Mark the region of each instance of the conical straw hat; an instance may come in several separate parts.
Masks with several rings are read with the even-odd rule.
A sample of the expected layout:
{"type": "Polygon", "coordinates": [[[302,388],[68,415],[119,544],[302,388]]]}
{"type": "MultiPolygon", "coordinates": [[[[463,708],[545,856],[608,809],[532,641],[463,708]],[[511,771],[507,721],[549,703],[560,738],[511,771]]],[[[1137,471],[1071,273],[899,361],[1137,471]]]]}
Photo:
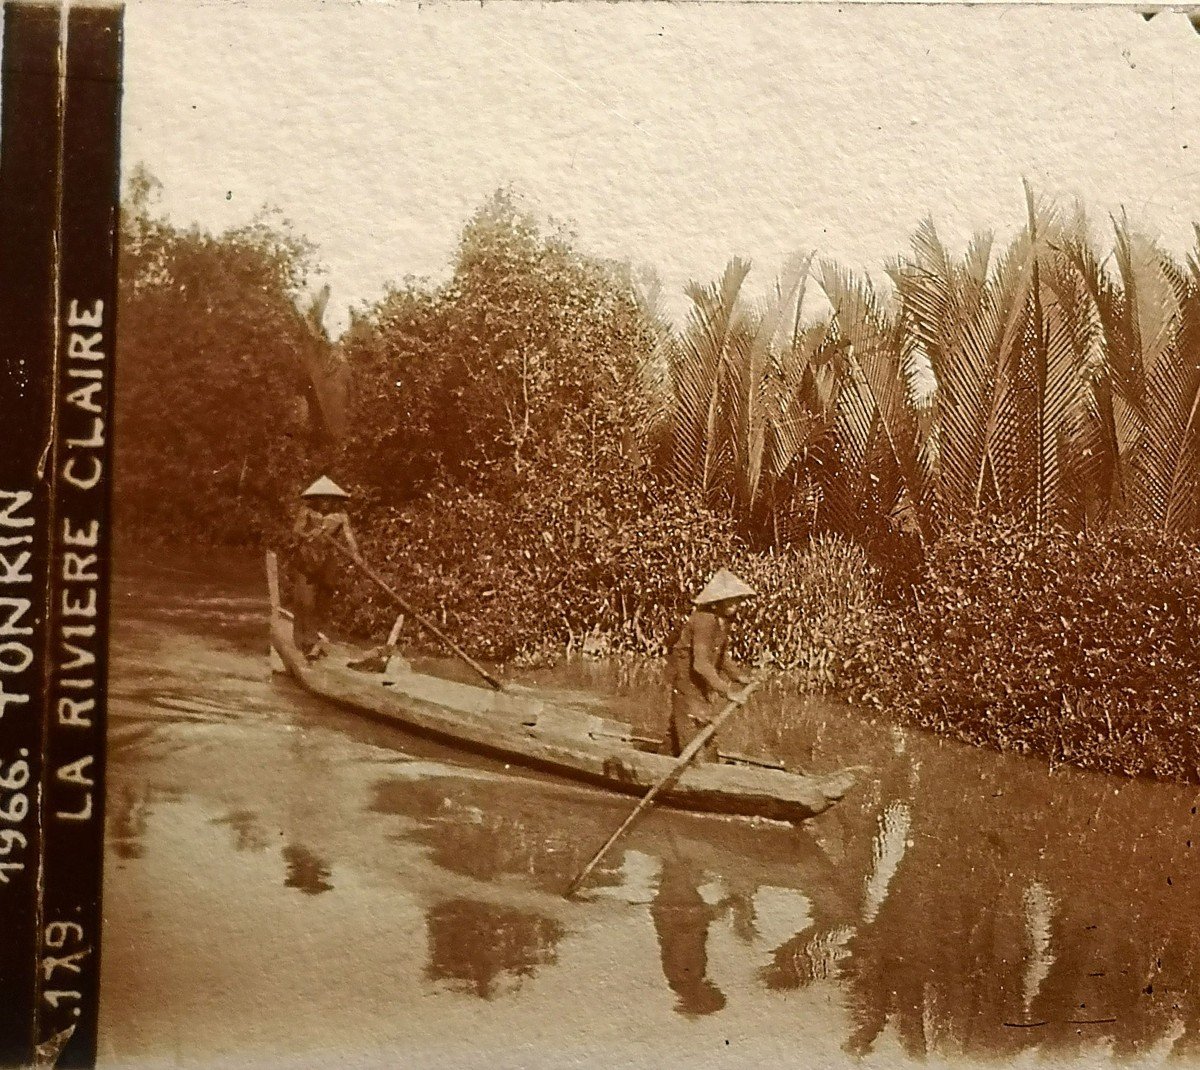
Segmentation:
{"type": "Polygon", "coordinates": [[[745,598],[755,596],[757,592],[737,576],[723,567],[717,571],[693,601],[697,606],[731,599],[745,598]]]}
{"type": "Polygon", "coordinates": [[[349,494],[326,476],[322,476],[301,493],[301,497],[307,498],[312,497],[325,497],[350,498],[349,494]]]}

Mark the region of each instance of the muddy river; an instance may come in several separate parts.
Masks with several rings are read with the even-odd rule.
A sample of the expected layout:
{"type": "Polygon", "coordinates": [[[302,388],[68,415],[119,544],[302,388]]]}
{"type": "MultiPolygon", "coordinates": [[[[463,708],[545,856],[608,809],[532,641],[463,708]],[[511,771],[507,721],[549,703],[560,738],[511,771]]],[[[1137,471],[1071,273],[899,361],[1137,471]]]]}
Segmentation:
{"type": "MultiPolygon", "coordinates": [[[[654,811],[605,862],[582,901],[566,902],[559,892],[631,807],[629,801],[427,743],[313,700],[267,670],[265,586],[253,561],[225,558],[156,562],[120,560],[113,640],[101,1047],[104,1066],[375,1066],[432,1067],[801,1066],[1200,1064],[1200,900],[1195,859],[1200,832],[1195,789],[1119,780],[976,750],[890,725],[834,703],[772,692],[758,696],[755,726],[733,729],[728,745],[744,753],[799,755],[815,771],[862,763],[870,769],[843,803],[801,828],[654,811]]],[[[519,676],[523,684],[549,692],[571,691],[649,727],[663,707],[661,669],[586,662],[519,676]]]]}

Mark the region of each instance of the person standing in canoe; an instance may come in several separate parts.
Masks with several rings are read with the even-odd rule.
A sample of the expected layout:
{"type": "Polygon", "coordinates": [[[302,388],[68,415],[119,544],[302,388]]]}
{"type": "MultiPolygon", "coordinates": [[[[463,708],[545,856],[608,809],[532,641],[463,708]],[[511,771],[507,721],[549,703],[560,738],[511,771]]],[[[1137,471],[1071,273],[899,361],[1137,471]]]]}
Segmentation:
{"type": "Polygon", "coordinates": [[[337,551],[330,543],[330,539],[343,539],[356,560],[362,559],[344,504],[350,495],[327,477],[322,476],[301,493],[299,509],[293,526],[294,640],[299,650],[311,661],[326,652],[320,639],[320,628],[326,624],[337,577],[337,551]]]}
{"type": "MultiPolygon", "coordinates": [[[[741,603],[757,594],[751,587],[727,569],[721,568],[693,600],[695,608],[668,652],[672,702],[670,722],[663,747],[664,752],[678,756],[718,712],[718,705],[735,699],[754,678],[741,671],[728,653],[732,617],[741,603]]],[[[717,742],[715,736],[707,743],[698,757],[704,761],[718,761],[717,742]]]]}

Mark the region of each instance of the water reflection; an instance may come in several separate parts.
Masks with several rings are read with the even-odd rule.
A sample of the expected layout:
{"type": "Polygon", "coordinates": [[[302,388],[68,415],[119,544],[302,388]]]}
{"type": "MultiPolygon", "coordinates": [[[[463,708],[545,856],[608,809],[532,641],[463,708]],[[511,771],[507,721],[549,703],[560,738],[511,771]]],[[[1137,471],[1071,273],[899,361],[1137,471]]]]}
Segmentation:
{"type": "Polygon", "coordinates": [[[708,976],[707,942],[710,925],[722,915],[730,904],[726,900],[712,906],[700,893],[703,871],[688,859],[664,859],[656,896],[649,909],[659,943],[663,972],[670,987],[677,995],[676,1011],[691,1017],[710,1014],[725,1008],[726,996],[708,976]]]}
{"type": "Polygon", "coordinates": [[[448,981],[454,989],[490,1000],[534,973],[538,967],[557,962],[556,947],[563,934],[562,926],[552,919],[533,913],[465,898],[441,901],[426,912],[429,958],[426,974],[433,981],[448,981]]]}
{"type": "Polygon", "coordinates": [[[838,964],[849,956],[846,946],[855,931],[847,925],[814,933],[800,932],[774,950],[771,963],[761,972],[762,981],[768,989],[781,990],[804,988],[818,981],[831,979],[838,976],[838,964]]]}
{"type": "Polygon", "coordinates": [[[1053,898],[1044,884],[1035,880],[1026,887],[1023,897],[1026,937],[1029,945],[1023,987],[1023,1005],[1026,1016],[1031,1015],[1033,1003],[1049,974],[1055,959],[1052,947],[1051,923],[1053,919],[1054,905],[1053,898]]]}
{"type": "Polygon", "coordinates": [[[117,857],[126,860],[140,859],[143,855],[149,806],[148,791],[142,786],[126,782],[117,786],[116,790],[111,792],[107,802],[108,814],[108,846],[117,857]]]}
{"type": "Polygon", "coordinates": [[[868,924],[873,921],[906,852],[911,824],[911,818],[908,806],[902,802],[892,802],[885,808],[879,820],[879,828],[873,842],[871,871],[865,883],[863,921],[868,924]]]}
{"type": "Polygon", "coordinates": [[[1105,1046],[1117,1057],[1134,1057],[1156,1049],[1195,1052],[1198,1019],[1195,974],[1200,945],[1190,906],[1195,887],[1186,836],[1148,828],[1138,802],[1147,791],[1174,792],[1158,785],[1127,785],[1121,794],[1102,778],[1080,779],[1046,806],[1045,794],[1052,783],[1037,766],[1007,763],[1008,782],[985,775],[973,795],[974,825],[963,820],[963,798],[955,798],[950,779],[925,778],[922,822],[913,822],[911,847],[900,853],[902,821],[882,819],[862,917],[854,927],[841,977],[855,1022],[846,1049],[859,1054],[871,1051],[889,1024],[907,1053],[918,1058],[930,1053],[1012,1057],[1028,1046],[1075,1057],[1105,1046]],[[1036,793],[1043,805],[1030,807],[1028,796],[1036,793]],[[870,892],[886,883],[881,899],[870,892]]]}
{"type": "MultiPolygon", "coordinates": [[[[417,820],[417,827],[403,830],[401,838],[424,844],[433,863],[449,872],[488,882],[516,874],[540,890],[559,894],[585,864],[597,843],[595,832],[579,833],[579,816],[557,805],[553,790],[533,781],[467,782],[447,778],[413,779],[395,778],[377,782],[371,809],[378,812],[403,815],[417,820]]],[[[621,854],[614,853],[600,863],[589,882],[592,888],[611,887],[620,882],[621,854]]]]}
{"type": "MultiPolygon", "coordinates": [[[[646,819],[632,838],[611,852],[594,873],[585,895],[649,904],[649,915],[659,946],[663,976],[677,998],[676,1010],[693,1018],[723,1009],[728,999],[708,974],[708,940],[713,922],[725,920],[740,943],[749,948],[763,938],[758,902],[777,916],[765,920],[790,932],[809,909],[810,898],[794,889],[806,885],[822,916],[835,916],[845,909],[844,882],[811,835],[793,828],[663,814],[646,819]]],[[[370,810],[411,819],[395,833],[397,840],[422,843],[435,866],[459,876],[510,887],[513,876],[528,888],[559,895],[630,805],[601,796],[580,798],[561,786],[512,774],[501,777],[388,776],[376,781],[370,810]]],[[[558,931],[546,919],[458,898],[429,914],[436,962],[430,975],[455,977],[489,1000],[497,994],[491,980],[506,960],[515,963],[507,972],[519,974],[520,962],[551,963],[554,957],[532,953],[546,933],[558,931]],[[470,928],[457,936],[441,929],[459,921],[470,928]]]]}
{"type": "Polygon", "coordinates": [[[213,824],[229,827],[233,835],[234,850],[240,851],[261,852],[269,846],[270,839],[260,822],[256,813],[246,809],[237,809],[222,817],[213,819],[213,824]]]}
{"type": "Polygon", "coordinates": [[[118,858],[124,861],[140,859],[145,855],[148,824],[160,804],[176,801],[183,796],[179,789],[168,785],[154,784],[137,779],[128,779],[119,775],[110,776],[106,810],[106,847],[118,858]]]}
{"type": "MultiPolygon", "coordinates": [[[[794,1013],[774,992],[829,986],[805,1006],[846,1006],[849,1026],[830,1043],[852,1052],[1012,1061],[1034,1048],[1051,1060],[1111,1051],[1117,1059],[1155,1053],[1200,1059],[1200,941],[1193,790],[1062,771],[872,723],[860,713],[772,692],[762,697],[760,721],[742,720],[731,733],[730,749],[808,756],[816,769],[861,762],[872,770],[843,803],[800,830],[653,811],[605,862],[593,886],[596,900],[562,907],[564,923],[610,945],[614,988],[645,968],[683,1016],[794,1013]],[[645,966],[620,954],[621,940],[658,942],[645,966]]],[[[129,608],[115,645],[117,709],[110,752],[108,848],[122,863],[145,858],[148,833],[158,829],[143,870],[156,888],[186,885],[170,865],[194,867],[195,851],[171,840],[170,802],[182,784],[214,825],[223,863],[264,878],[280,896],[279,861],[270,844],[284,843],[285,886],[313,896],[334,891],[350,916],[365,887],[387,897],[398,884],[423,909],[430,943],[426,978],[491,1001],[541,970],[545,997],[579,1012],[580,968],[560,946],[561,923],[537,912],[539,893],[558,894],[633,804],[439,752],[407,776],[388,771],[419,746],[405,736],[310,701],[261,679],[262,621],[251,621],[235,658],[229,631],[209,635],[209,616],[145,615],[138,631],[129,608]],[[148,710],[141,689],[189,697],[193,708],[221,700],[220,731],[177,703],[148,710]],[[357,879],[332,881],[332,861],[357,879]],[[272,777],[254,776],[266,761],[272,777]]],[[[600,711],[633,718],[661,709],[660,666],[638,669],[589,663],[546,676],[555,687],[602,697],[600,711]]],[[[142,909],[137,865],[121,865],[127,900],[142,909]]],[[[229,610],[213,591],[212,613],[229,610]]]]}
{"type": "Polygon", "coordinates": [[[331,870],[329,865],[306,847],[296,844],[288,844],[282,850],[282,856],[286,864],[287,871],[284,883],[286,887],[297,889],[308,895],[317,895],[333,890],[334,885],[330,882],[331,870]]]}

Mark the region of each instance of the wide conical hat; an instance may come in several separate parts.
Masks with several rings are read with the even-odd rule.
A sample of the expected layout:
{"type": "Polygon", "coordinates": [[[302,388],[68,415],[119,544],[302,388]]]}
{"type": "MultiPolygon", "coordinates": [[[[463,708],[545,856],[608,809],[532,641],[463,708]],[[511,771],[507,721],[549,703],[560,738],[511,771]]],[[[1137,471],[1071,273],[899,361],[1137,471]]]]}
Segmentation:
{"type": "Polygon", "coordinates": [[[755,596],[757,592],[737,576],[725,568],[721,568],[713,576],[693,601],[697,605],[709,604],[730,599],[745,598],[755,596]]]}
{"type": "Polygon", "coordinates": [[[349,494],[326,476],[322,476],[301,493],[301,497],[307,498],[312,497],[325,497],[350,498],[349,494]]]}

